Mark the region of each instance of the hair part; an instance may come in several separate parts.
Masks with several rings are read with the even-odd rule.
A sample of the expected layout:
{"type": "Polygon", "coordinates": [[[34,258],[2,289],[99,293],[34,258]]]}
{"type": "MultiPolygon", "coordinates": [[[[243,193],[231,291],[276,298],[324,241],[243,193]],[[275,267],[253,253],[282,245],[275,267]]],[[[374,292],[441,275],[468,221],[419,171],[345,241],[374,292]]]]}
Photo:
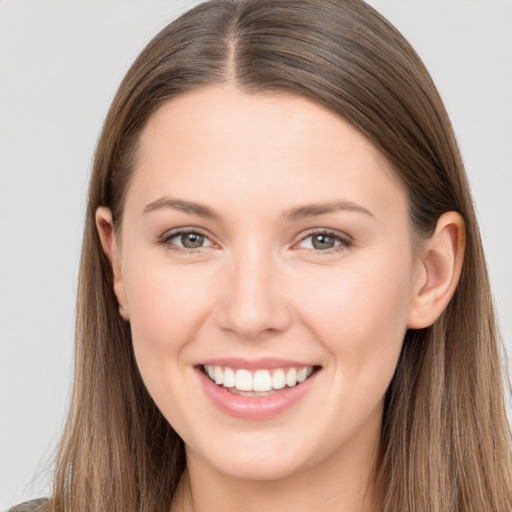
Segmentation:
{"type": "Polygon", "coordinates": [[[361,0],[319,0],[315,2],[295,0],[211,0],[192,9],[162,30],[145,48],[128,71],[112,103],[97,146],[90,185],[79,281],[76,330],[75,381],[67,424],[58,455],[51,509],[56,512],[143,511],[168,511],[186,461],[183,443],[152,401],[142,381],[134,358],[129,325],[121,319],[113,290],[111,265],[103,252],[95,224],[95,212],[100,205],[111,208],[116,234],[120,234],[124,202],[135,164],[140,136],[152,115],[171,98],[211,85],[231,85],[250,94],[289,93],[317,102],[348,121],[373,143],[391,164],[408,197],[411,227],[419,240],[431,236],[441,213],[459,211],[465,222],[467,242],[462,274],[453,298],[441,317],[428,329],[407,331],[396,373],[386,395],[380,457],[375,473],[384,493],[384,512],[480,512],[484,510],[512,510],[510,432],[506,416],[499,340],[481,242],[469,188],[450,121],[435,86],[417,54],[394,27],[361,0]]]}

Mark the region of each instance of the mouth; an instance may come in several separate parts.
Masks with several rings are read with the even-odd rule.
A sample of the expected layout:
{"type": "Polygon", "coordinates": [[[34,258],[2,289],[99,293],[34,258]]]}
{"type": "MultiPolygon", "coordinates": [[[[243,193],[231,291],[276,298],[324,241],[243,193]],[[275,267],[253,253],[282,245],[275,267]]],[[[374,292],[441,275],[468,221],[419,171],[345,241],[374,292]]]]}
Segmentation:
{"type": "Polygon", "coordinates": [[[218,386],[233,394],[248,397],[261,397],[268,396],[297,387],[309,379],[315,373],[321,368],[318,366],[296,366],[279,368],[250,370],[243,368],[234,368],[227,366],[213,365],[206,364],[200,366],[201,371],[214,383],[218,386]]]}
{"type": "Polygon", "coordinates": [[[269,420],[288,411],[297,410],[301,403],[310,404],[311,397],[308,401],[307,396],[315,396],[313,390],[318,389],[322,367],[318,365],[309,365],[305,362],[271,357],[252,359],[230,357],[205,360],[197,363],[194,368],[199,379],[199,383],[212,404],[221,412],[230,416],[244,420],[255,421],[269,420]]]}

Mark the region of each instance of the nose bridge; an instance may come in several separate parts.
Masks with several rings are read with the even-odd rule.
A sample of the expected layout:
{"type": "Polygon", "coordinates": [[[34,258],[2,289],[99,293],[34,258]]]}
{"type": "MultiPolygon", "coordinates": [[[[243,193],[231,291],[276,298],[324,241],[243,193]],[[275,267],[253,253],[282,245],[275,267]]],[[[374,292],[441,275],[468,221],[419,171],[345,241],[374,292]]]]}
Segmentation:
{"type": "Polygon", "coordinates": [[[288,324],[290,317],[285,299],[279,287],[279,270],[276,259],[270,247],[259,241],[254,237],[247,236],[232,251],[227,272],[227,286],[223,293],[219,318],[221,327],[236,332],[245,338],[253,338],[266,331],[272,331],[276,332],[285,329],[288,324]]]}

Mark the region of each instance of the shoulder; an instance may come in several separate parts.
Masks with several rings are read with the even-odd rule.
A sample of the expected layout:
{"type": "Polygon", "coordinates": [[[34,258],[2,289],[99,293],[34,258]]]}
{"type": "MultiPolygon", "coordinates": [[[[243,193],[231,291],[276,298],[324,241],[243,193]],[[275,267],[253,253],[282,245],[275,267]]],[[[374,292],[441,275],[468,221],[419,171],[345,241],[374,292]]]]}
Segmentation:
{"type": "Polygon", "coordinates": [[[46,498],[41,498],[21,503],[11,508],[6,512],[36,512],[40,511],[43,512],[44,508],[44,504],[48,501],[46,498]]]}

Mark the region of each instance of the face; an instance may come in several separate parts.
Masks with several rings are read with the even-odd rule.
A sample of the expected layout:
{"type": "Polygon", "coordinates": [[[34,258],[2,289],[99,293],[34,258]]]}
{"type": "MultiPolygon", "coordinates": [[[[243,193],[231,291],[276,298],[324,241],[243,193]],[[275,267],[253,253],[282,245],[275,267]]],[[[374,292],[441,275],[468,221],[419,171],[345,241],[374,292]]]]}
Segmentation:
{"type": "Polygon", "coordinates": [[[211,87],[170,100],[156,112],[143,132],[133,179],[127,192],[121,237],[116,242],[113,264],[117,269],[115,290],[131,326],[136,357],[144,383],[163,414],[186,443],[188,455],[224,473],[255,479],[277,479],[332,461],[369,457],[379,435],[384,395],[394,373],[408,321],[418,271],[408,222],[406,196],[382,155],[348,123],[307,99],[284,95],[248,95],[232,89],[211,87]]]}

